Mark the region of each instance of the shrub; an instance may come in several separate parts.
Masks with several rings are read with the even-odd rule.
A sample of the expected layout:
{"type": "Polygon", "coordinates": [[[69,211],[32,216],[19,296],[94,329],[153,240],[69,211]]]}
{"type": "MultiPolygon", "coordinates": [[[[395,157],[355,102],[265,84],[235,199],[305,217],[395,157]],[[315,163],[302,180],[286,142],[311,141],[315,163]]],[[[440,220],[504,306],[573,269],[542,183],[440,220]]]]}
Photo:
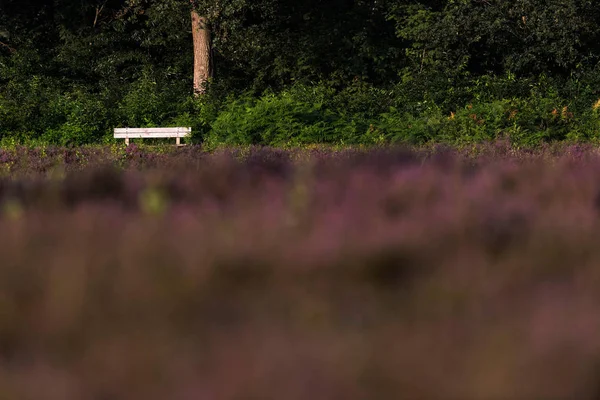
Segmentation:
{"type": "Polygon", "coordinates": [[[284,146],[314,143],[358,143],[368,126],[365,121],[353,119],[352,116],[342,115],[331,108],[327,101],[327,91],[319,86],[313,89],[297,87],[279,94],[269,93],[258,98],[242,97],[229,103],[216,119],[207,138],[207,147],[214,147],[219,144],[232,145],[265,145],[284,146]]]}

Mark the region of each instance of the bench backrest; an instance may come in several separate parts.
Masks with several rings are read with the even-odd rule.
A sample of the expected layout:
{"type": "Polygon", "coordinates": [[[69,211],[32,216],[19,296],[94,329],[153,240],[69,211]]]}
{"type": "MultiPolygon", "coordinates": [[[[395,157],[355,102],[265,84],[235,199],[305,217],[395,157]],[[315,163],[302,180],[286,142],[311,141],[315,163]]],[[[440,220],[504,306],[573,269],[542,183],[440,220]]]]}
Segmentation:
{"type": "Polygon", "coordinates": [[[191,134],[191,127],[175,127],[173,128],[114,128],[114,138],[126,139],[141,138],[178,138],[188,136],[191,134]]]}

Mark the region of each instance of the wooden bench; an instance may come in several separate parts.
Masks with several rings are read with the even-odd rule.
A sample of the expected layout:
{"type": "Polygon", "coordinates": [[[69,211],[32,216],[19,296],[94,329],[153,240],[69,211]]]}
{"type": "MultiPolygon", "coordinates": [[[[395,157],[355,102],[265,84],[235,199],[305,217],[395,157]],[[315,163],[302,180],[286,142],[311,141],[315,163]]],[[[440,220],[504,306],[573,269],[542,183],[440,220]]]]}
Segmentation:
{"type": "Polygon", "coordinates": [[[172,128],[114,128],[114,138],[121,139],[125,139],[125,144],[129,146],[129,140],[136,138],[176,138],[176,145],[181,146],[180,138],[191,135],[191,127],[176,127],[172,128]]]}

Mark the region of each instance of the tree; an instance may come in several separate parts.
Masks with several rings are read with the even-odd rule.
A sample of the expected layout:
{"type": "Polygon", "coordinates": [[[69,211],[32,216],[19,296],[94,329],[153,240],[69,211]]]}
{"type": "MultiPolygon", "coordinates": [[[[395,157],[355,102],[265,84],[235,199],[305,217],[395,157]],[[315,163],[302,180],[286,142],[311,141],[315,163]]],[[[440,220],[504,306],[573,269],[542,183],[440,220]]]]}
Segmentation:
{"type": "MultiPolygon", "coordinates": [[[[224,26],[226,31],[228,27],[236,25],[247,5],[246,0],[189,0],[191,5],[191,22],[193,42],[194,67],[193,72],[193,84],[194,94],[197,96],[205,93],[207,89],[207,84],[212,77],[214,69],[213,52],[213,27],[216,25],[224,26]]],[[[224,34],[223,29],[219,33],[224,34]]],[[[220,41],[223,42],[223,36],[220,41]]]]}
{"type": "Polygon", "coordinates": [[[392,11],[392,17],[397,23],[398,35],[407,42],[407,52],[412,62],[411,71],[416,73],[427,72],[455,74],[464,72],[473,75],[500,74],[511,73],[523,76],[545,73],[568,75],[575,67],[592,66],[598,61],[599,32],[596,27],[600,9],[596,3],[589,0],[517,0],[512,2],[495,0],[422,0],[403,4],[399,1],[392,11]]]}
{"type": "Polygon", "coordinates": [[[212,74],[212,62],[211,39],[211,33],[208,18],[199,14],[195,0],[190,0],[192,6],[191,15],[193,42],[194,63],[193,82],[194,95],[200,95],[205,93],[207,84],[212,74]]]}

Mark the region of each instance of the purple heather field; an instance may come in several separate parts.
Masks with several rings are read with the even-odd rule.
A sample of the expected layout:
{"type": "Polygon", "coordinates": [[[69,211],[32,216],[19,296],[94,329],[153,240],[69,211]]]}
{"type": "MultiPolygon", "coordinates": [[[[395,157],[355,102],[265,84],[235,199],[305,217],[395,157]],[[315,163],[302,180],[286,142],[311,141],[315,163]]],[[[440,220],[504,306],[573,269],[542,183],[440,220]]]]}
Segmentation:
{"type": "Polygon", "coordinates": [[[520,151],[501,141],[462,149],[434,146],[425,148],[335,149],[315,148],[292,150],[257,148],[219,150],[209,154],[194,145],[167,152],[144,147],[18,148],[0,150],[0,399],[64,400],[195,399],[597,399],[600,394],[600,151],[591,145],[555,145],[520,151]]]}

